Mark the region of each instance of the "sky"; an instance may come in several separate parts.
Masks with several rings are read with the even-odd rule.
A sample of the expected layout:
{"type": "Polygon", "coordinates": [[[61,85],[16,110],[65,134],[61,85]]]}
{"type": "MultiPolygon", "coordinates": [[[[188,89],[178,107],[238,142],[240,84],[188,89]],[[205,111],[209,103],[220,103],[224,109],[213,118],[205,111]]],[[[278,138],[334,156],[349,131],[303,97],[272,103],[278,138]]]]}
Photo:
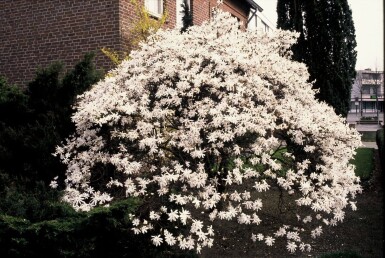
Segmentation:
{"type": "MultiPolygon", "coordinates": [[[[350,6],[352,11],[354,26],[355,24],[357,47],[356,46],[357,56],[356,70],[361,70],[369,68],[375,70],[383,71],[384,67],[384,15],[383,0],[347,0],[350,6]]],[[[277,20],[276,6],[277,0],[255,0],[255,2],[263,8],[263,14],[269,21],[275,25],[277,20]]]]}

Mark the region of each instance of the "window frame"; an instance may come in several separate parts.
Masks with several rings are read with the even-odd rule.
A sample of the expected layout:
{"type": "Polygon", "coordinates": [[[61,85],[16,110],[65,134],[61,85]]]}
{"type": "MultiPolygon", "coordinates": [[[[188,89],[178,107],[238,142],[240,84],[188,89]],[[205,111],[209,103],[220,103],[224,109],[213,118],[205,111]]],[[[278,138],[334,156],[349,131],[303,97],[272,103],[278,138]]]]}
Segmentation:
{"type": "Polygon", "coordinates": [[[148,13],[152,16],[157,18],[161,18],[163,14],[164,10],[164,1],[162,0],[145,0],[144,3],[146,9],[148,13]]]}

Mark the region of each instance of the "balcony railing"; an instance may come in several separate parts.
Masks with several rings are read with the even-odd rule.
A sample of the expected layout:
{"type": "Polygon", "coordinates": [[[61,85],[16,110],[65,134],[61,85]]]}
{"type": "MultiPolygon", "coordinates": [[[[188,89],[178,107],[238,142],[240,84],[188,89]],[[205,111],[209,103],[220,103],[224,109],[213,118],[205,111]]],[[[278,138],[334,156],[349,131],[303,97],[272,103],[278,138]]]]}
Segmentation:
{"type": "Polygon", "coordinates": [[[362,85],[380,85],[382,84],[382,80],[380,79],[362,79],[361,81],[362,85]]]}

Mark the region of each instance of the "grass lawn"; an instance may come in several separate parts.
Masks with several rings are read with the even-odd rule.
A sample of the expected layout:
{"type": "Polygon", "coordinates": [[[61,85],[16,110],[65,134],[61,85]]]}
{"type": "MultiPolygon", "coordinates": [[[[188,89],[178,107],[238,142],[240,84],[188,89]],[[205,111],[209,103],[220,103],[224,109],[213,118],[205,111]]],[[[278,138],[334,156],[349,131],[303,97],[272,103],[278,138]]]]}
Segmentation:
{"type": "MultiPolygon", "coordinates": [[[[309,236],[302,238],[304,242],[313,243],[312,251],[308,253],[297,252],[293,254],[285,253],[285,243],[277,242],[273,248],[260,243],[240,240],[239,236],[250,236],[252,232],[256,232],[256,225],[239,224],[224,220],[216,220],[212,223],[216,229],[215,243],[212,248],[203,249],[200,258],[227,257],[240,257],[244,258],[267,257],[275,258],[290,257],[344,258],[383,257],[383,209],[383,194],[376,187],[381,185],[373,183],[373,187],[365,189],[362,194],[357,195],[356,199],[358,210],[346,209],[346,217],[343,223],[335,227],[326,227],[322,235],[315,240],[309,236]]],[[[296,196],[281,192],[273,187],[270,192],[254,193],[253,197],[259,197],[263,203],[263,212],[264,220],[258,227],[258,232],[264,233],[272,226],[284,222],[288,225],[294,225],[298,220],[294,214],[304,215],[308,210],[290,210],[295,200],[296,196]],[[281,202],[282,195],[285,201],[281,202]]],[[[359,148],[352,162],[356,167],[356,175],[361,177],[363,183],[372,177],[375,164],[373,158],[375,153],[373,148],[359,148]]],[[[241,193],[251,185],[244,184],[231,186],[241,193]]],[[[283,149],[274,154],[275,158],[279,159],[286,158],[282,155],[287,149],[283,149]]]]}
{"type": "Polygon", "coordinates": [[[374,149],[370,148],[358,148],[355,157],[355,158],[350,162],[356,166],[356,172],[355,170],[356,175],[360,177],[363,180],[368,180],[370,177],[374,168],[374,162],[373,157],[374,153],[374,149]]]}
{"type": "Polygon", "coordinates": [[[360,132],[361,136],[361,140],[365,142],[375,142],[376,140],[376,131],[364,131],[360,132]]]}

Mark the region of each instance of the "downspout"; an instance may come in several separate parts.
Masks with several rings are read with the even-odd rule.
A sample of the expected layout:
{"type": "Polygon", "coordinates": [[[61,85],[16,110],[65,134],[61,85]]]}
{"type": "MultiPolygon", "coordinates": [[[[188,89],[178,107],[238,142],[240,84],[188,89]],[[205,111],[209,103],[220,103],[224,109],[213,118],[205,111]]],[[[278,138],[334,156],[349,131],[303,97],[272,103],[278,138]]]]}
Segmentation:
{"type": "Polygon", "coordinates": [[[211,20],[211,1],[210,0],[208,1],[209,9],[208,7],[209,15],[209,20],[211,20]]]}
{"type": "Polygon", "coordinates": [[[192,24],[194,25],[195,24],[194,21],[194,17],[193,4],[193,0],[190,0],[190,14],[192,18],[192,24]]]}

